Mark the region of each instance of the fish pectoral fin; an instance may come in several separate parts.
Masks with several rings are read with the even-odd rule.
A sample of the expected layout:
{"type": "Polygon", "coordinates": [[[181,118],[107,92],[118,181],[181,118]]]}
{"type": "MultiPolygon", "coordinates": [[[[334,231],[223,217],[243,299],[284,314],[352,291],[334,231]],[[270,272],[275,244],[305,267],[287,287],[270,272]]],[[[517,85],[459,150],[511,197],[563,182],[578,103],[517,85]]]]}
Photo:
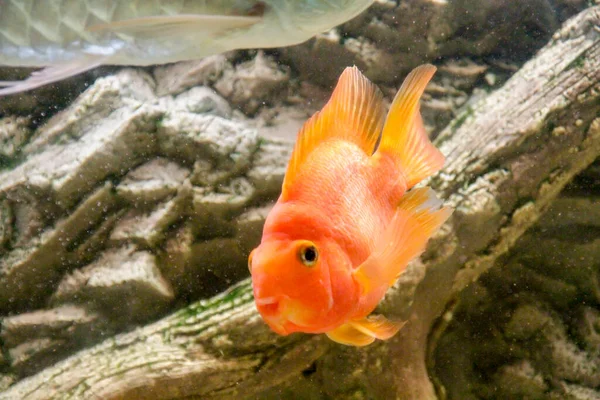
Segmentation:
{"type": "Polygon", "coordinates": [[[385,285],[389,286],[393,285],[398,276],[404,271],[408,263],[423,252],[429,239],[449,217],[453,211],[448,207],[441,207],[442,203],[436,196],[432,189],[425,187],[410,190],[403,197],[398,205],[395,213],[383,234],[378,240],[372,254],[360,265],[353,272],[354,279],[361,286],[363,293],[367,293],[374,288],[378,288],[385,285]]]}
{"type": "Polygon", "coordinates": [[[333,330],[326,333],[330,339],[340,344],[349,345],[360,347],[368,345],[372,343],[377,339],[382,340],[387,340],[396,334],[404,324],[404,321],[391,321],[381,315],[371,315],[361,320],[348,322],[333,330]]]}
{"type": "Polygon", "coordinates": [[[34,72],[26,79],[21,81],[0,81],[0,96],[10,95],[30,90],[58,81],[74,76],[104,64],[108,60],[108,56],[90,56],[71,62],[44,68],[34,72]]]}
{"type": "Polygon", "coordinates": [[[349,323],[352,326],[357,330],[373,338],[381,340],[386,340],[394,336],[402,327],[405,323],[405,321],[392,321],[381,315],[371,315],[359,321],[353,321],[349,323]]]}
{"type": "Polygon", "coordinates": [[[340,344],[353,346],[360,347],[368,345],[375,341],[374,337],[366,334],[357,329],[353,326],[349,324],[344,324],[325,334],[332,340],[340,344]]]}
{"type": "Polygon", "coordinates": [[[444,155],[431,143],[425,130],[419,110],[419,101],[426,87],[436,70],[433,65],[426,64],[415,68],[406,78],[394,99],[389,111],[383,130],[380,144],[377,151],[378,154],[386,154],[392,157],[399,166],[407,182],[407,187],[410,188],[422,180],[438,171],[444,165],[444,155]]]}
{"type": "Polygon", "coordinates": [[[262,16],[244,16],[210,15],[181,14],[177,15],[167,15],[142,17],[89,26],[87,30],[91,32],[96,32],[107,31],[124,34],[128,34],[147,35],[151,37],[178,37],[192,33],[197,34],[201,32],[217,35],[221,32],[233,29],[248,27],[261,21],[262,16]]]}
{"type": "Polygon", "coordinates": [[[372,155],[382,129],[385,116],[385,111],[382,94],[377,87],[373,84],[355,67],[348,67],[343,72],[329,100],[322,110],[314,114],[303,126],[300,131],[284,178],[282,194],[286,197],[289,188],[293,183],[302,165],[312,151],[325,141],[335,139],[353,143],[360,147],[368,156],[372,155]]]}

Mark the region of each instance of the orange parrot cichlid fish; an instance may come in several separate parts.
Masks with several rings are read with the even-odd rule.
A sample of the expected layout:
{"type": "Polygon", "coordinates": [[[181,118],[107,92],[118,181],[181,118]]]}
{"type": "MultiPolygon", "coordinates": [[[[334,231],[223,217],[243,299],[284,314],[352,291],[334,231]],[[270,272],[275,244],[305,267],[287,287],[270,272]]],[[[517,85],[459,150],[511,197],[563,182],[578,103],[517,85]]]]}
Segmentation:
{"type": "Polygon", "coordinates": [[[438,171],[444,163],[444,157],[428,139],[419,110],[419,100],[436,69],[433,65],[422,65],[409,74],[396,96],[386,117],[381,92],[354,67],[346,69],[342,74],[329,102],[306,122],[300,132],[284,178],[281,195],[265,221],[261,244],[250,253],[249,262],[256,306],[263,319],[275,333],[286,335],[294,332],[325,333],[331,339],[342,344],[358,346],[368,345],[376,339],[386,340],[396,334],[403,324],[371,313],[411,260],[423,251],[428,240],[451,214],[451,208],[445,207],[430,188],[409,188],[438,171]]]}

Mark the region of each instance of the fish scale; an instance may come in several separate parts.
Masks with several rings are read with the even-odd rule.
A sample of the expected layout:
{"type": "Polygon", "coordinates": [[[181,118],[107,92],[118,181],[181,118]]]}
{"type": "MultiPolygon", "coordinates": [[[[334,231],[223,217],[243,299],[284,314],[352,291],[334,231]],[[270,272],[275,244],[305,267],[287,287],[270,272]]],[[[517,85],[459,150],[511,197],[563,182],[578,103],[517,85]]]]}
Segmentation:
{"type": "MultiPolygon", "coordinates": [[[[256,4],[256,0],[186,1],[157,1],[83,0],[5,0],[0,3],[0,64],[18,65],[18,60],[9,60],[2,50],[11,47],[28,47],[37,52],[43,57],[44,47],[65,46],[70,45],[74,51],[85,48],[85,44],[100,44],[107,43],[107,34],[90,32],[86,30],[89,26],[142,17],[181,14],[230,15],[232,10],[244,11],[249,10],[256,4]]],[[[21,60],[32,66],[40,66],[46,63],[40,62],[21,60]]],[[[122,38],[123,35],[114,35],[122,38]]]]}
{"type": "Polygon", "coordinates": [[[184,1],[166,3],[154,1],[149,2],[143,1],[124,2],[120,1],[74,0],[6,0],[0,3],[0,48],[7,45],[30,46],[38,46],[50,43],[63,44],[77,40],[93,41],[94,35],[84,30],[86,27],[101,23],[108,23],[112,21],[153,15],[174,14],[182,11],[193,11],[191,6],[186,10],[184,1]]]}
{"type": "Polygon", "coordinates": [[[0,82],[0,96],[22,92],[81,73],[100,65],[129,65],[146,66],[196,59],[236,49],[268,48],[281,47],[297,44],[352,18],[367,8],[375,0],[136,0],[132,1],[110,0],[0,0],[0,65],[30,67],[48,67],[24,81],[0,82]]]}

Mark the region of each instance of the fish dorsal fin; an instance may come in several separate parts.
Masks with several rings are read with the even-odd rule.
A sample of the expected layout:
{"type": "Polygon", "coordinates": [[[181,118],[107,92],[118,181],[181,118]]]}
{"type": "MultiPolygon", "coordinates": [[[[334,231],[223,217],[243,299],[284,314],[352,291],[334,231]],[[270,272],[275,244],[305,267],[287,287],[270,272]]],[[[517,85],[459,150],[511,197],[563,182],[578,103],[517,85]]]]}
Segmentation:
{"type": "Polygon", "coordinates": [[[406,179],[408,188],[410,188],[420,181],[438,171],[444,165],[444,157],[430,141],[424,128],[419,109],[419,100],[436,69],[433,65],[426,64],[414,69],[406,78],[402,86],[398,92],[390,108],[382,134],[381,142],[378,148],[378,153],[386,153],[390,155],[396,160],[406,179]]]}
{"type": "Polygon", "coordinates": [[[142,17],[89,26],[87,30],[91,32],[100,32],[107,31],[124,34],[135,35],[147,35],[150,37],[163,37],[174,38],[191,34],[197,34],[200,32],[216,35],[224,31],[234,29],[247,27],[262,21],[262,16],[238,16],[216,15],[178,14],[176,15],[165,15],[142,17]]]}
{"type": "Polygon", "coordinates": [[[385,109],[381,92],[355,67],[348,67],[342,73],[330,99],[321,111],[314,114],[303,126],[300,131],[288,166],[283,185],[283,195],[285,196],[288,188],[293,182],[305,160],[314,149],[326,141],[334,139],[342,140],[354,143],[358,146],[368,155],[372,155],[381,131],[385,117],[385,109]]]}

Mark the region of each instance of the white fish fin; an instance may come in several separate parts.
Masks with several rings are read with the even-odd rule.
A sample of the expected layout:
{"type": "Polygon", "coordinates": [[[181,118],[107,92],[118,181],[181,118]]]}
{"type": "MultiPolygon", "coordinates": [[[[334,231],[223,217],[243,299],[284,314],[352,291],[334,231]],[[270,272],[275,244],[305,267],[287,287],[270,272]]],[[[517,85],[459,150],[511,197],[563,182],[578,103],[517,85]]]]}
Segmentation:
{"type": "Polygon", "coordinates": [[[117,21],[109,23],[92,25],[86,29],[91,32],[97,32],[106,31],[131,35],[145,35],[151,37],[179,37],[191,33],[197,34],[203,32],[215,35],[228,30],[247,27],[262,21],[262,17],[258,16],[237,16],[215,15],[196,15],[180,14],[174,15],[143,17],[117,21]]]}
{"type": "Polygon", "coordinates": [[[397,278],[405,269],[408,263],[423,252],[429,239],[449,217],[452,211],[449,207],[442,207],[441,202],[429,187],[413,189],[405,194],[398,205],[395,213],[384,233],[378,241],[372,254],[359,266],[353,272],[354,277],[360,284],[365,293],[385,285],[391,286],[397,278]]]}
{"type": "Polygon", "coordinates": [[[1,81],[0,84],[0,96],[10,95],[27,91],[55,82],[68,78],[102,65],[108,60],[108,56],[88,56],[88,57],[68,63],[46,67],[32,73],[27,79],[20,81],[1,81]]]}

